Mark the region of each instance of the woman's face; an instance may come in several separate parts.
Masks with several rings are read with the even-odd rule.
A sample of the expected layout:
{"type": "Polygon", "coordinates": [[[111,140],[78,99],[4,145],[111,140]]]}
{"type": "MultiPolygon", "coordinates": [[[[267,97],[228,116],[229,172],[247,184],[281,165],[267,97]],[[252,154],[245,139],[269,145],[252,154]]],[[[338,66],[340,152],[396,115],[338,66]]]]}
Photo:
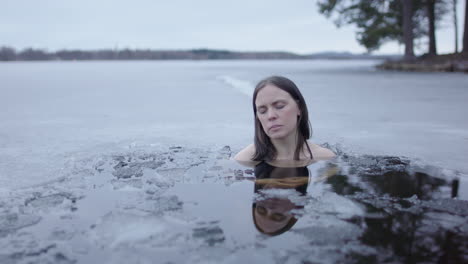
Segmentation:
{"type": "Polygon", "coordinates": [[[268,84],[258,92],[255,102],[257,112],[257,116],[262,126],[265,133],[272,139],[282,139],[296,133],[297,125],[297,119],[300,114],[299,108],[295,100],[291,97],[289,93],[271,84],[268,84]]]}
{"type": "Polygon", "coordinates": [[[269,233],[273,233],[285,227],[293,216],[290,211],[295,208],[295,204],[286,198],[269,198],[269,199],[258,201],[255,208],[254,213],[254,217],[258,225],[264,232],[269,233]]]}

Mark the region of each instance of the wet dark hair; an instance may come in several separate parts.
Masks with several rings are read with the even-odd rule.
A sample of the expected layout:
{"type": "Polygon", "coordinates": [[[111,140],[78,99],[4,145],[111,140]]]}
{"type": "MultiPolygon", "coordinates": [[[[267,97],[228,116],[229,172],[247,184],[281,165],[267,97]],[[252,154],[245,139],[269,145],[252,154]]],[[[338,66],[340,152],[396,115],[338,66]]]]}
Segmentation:
{"type": "MultiPolygon", "coordinates": [[[[281,169],[283,174],[281,178],[294,178],[303,177],[308,180],[310,175],[309,171],[307,167],[301,167],[281,168],[273,166],[265,162],[262,162],[256,166],[255,165],[254,174],[256,179],[271,179],[272,172],[275,170],[281,169]]],[[[302,195],[306,194],[309,181],[304,184],[299,185],[293,188],[302,195]]],[[[263,188],[263,184],[258,184],[256,180],[254,187],[254,192],[256,193],[263,188]]]]}
{"type": "Polygon", "coordinates": [[[307,141],[311,136],[312,132],[308,116],[308,110],[304,98],[296,85],[290,79],[280,76],[271,76],[260,81],[256,86],[253,95],[253,107],[255,123],[255,138],[254,136],[255,153],[252,160],[256,161],[260,161],[264,160],[269,161],[276,159],[277,151],[268,136],[264,131],[262,126],[257,116],[257,111],[255,103],[259,91],[269,84],[274,86],[288,93],[296,102],[301,113],[297,121],[298,123],[297,128],[297,143],[294,155],[294,160],[300,160],[300,153],[305,143],[311,158],[313,158],[312,153],[308,144],[307,141]]]}

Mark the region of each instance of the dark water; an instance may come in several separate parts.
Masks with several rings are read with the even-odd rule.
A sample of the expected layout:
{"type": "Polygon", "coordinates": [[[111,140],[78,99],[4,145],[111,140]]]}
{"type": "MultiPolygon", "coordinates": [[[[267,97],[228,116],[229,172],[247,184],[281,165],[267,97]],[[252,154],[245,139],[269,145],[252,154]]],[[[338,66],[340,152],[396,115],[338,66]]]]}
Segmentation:
{"type": "Polygon", "coordinates": [[[468,203],[465,199],[467,190],[459,187],[464,185],[464,175],[446,175],[445,171],[429,165],[421,166],[403,157],[377,156],[369,155],[357,156],[341,153],[336,160],[316,162],[307,166],[287,168],[264,163],[254,168],[244,167],[230,160],[231,150],[227,147],[214,151],[175,146],[162,150],[141,149],[76,161],[73,169],[56,181],[4,194],[0,203],[0,263],[257,263],[468,263],[468,203]]]}
{"type": "Polygon", "coordinates": [[[347,157],[343,159],[351,164],[348,174],[338,174],[327,179],[326,183],[330,185],[333,191],[355,201],[365,209],[365,216],[349,218],[350,223],[363,227],[363,232],[359,238],[362,244],[370,246],[377,250],[378,254],[366,255],[359,252],[353,252],[350,256],[357,261],[361,260],[372,262],[396,262],[413,263],[418,262],[433,263],[462,263],[468,261],[468,227],[467,220],[468,213],[466,201],[456,199],[460,192],[467,192],[459,189],[459,179],[449,181],[431,176],[431,168],[422,169],[412,168],[410,161],[395,157],[375,157],[367,156],[356,159],[347,157]],[[362,162],[367,163],[367,166],[362,167],[362,162]],[[352,183],[352,178],[358,181],[352,183]]]}

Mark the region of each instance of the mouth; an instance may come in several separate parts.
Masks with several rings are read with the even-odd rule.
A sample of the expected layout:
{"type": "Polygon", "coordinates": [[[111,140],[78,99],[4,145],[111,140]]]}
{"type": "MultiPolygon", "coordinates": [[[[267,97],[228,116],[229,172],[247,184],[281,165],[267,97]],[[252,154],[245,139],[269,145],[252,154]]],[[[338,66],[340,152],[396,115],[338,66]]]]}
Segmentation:
{"type": "Polygon", "coordinates": [[[275,125],[271,126],[268,130],[270,131],[274,131],[277,130],[283,126],[281,125],[275,125]]]}

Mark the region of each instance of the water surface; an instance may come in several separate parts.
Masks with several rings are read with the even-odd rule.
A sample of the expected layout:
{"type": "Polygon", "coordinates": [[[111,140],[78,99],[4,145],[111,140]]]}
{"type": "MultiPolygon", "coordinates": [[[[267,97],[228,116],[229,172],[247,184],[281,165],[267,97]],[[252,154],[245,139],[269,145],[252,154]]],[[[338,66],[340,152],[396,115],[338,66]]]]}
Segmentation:
{"type": "Polygon", "coordinates": [[[374,69],[372,61],[202,61],[198,62],[88,62],[0,63],[1,93],[0,106],[0,263],[208,263],[270,262],[275,263],[358,263],[467,262],[468,211],[467,172],[468,127],[466,122],[467,76],[462,74],[381,72],[374,69]],[[253,130],[250,95],[256,81],[270,74],[283,74],[297,82],[307,100],[314,132],[313,141],[333,149],[339,155],[335,161],[313,163],[305,168],[264,170],[244,167],[230,160],[233,154],[252,141],[253,130]]]}
{"type": "Polygon", "coordinates": [[[398,262],[457,263],[466,262],[468,230],[468,206],[466,189],[461,189],[459,179],[446,180],[447,176],[440,169],[429,166],[422,168],[403,158],[387,156],[353,156],[342,154],[335,160],[327,162],[321,161],[302,168],[246,168],[229,159],[233,152],[227,146],[215,152],[175,146],[166,149],[147,152],[139,148],[116,155],[95,157],[81,162],[72,172],[73,176],[46,184],[13,192],[2,200],[0,219],[0,260],[4,263],[86,263],[90,262],[111,263],[125,263],[129,261],[144,263],[198,263],[215,262],[224,263],[253,262],[267,259],[271,263],[320,262],[331,263],[349,262],[392,263],[398,262]]]}

